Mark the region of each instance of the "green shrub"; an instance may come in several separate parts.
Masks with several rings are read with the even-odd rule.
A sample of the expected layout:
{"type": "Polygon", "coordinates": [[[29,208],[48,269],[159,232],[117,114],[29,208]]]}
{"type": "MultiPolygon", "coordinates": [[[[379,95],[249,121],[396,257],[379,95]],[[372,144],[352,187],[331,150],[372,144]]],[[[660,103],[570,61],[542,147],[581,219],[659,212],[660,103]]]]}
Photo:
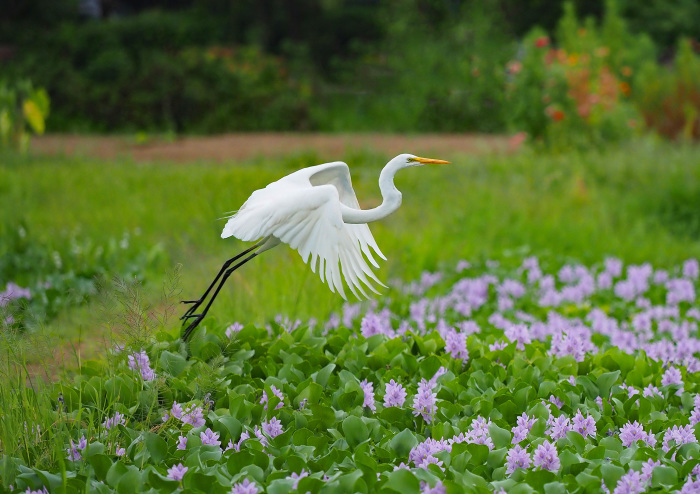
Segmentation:
{"type": "Polygon", "coordinates": [[[42,134],[45,129],[45,121],[49,113],[49,97],[43,88],[34,88],[30,80],[24,80],[13,83],[6,81],[0,80],[0,148],[12,148],[25,152],[29,144],[29,132],[32,131],[37,134],[42,134]]]}

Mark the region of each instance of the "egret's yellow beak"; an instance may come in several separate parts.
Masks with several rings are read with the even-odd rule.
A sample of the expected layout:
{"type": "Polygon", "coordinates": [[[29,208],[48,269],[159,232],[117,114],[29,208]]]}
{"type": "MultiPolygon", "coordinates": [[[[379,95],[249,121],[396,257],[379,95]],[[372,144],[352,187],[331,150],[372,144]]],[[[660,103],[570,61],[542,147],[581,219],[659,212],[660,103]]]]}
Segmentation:
{"type": "Polygon", "coordinates": [[[414,161],[418,162],[422,164],[449,164],[450,162],[448,161],[436,159],[427,158],[419,157],[415,157],[410,159],[410,161],[414,161]]]}

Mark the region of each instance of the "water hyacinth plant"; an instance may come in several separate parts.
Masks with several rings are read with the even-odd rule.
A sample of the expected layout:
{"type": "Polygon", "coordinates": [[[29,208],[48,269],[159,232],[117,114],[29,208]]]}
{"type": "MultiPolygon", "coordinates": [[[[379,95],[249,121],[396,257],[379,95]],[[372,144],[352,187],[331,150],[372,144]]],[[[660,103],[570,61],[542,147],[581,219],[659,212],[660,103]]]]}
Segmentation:
{"type": "Polygon", "coordinates": [[[402,285],[397,296],[382,303],[348,304],[326,322],[285,324],[285,316],[263,328],[243,324],[206,327],[186,346],[173,334],[164,331],[143,347],[115,352],[116,363],[86,362],[75,379],[61,381],[47,392],[53,412],[2,432],[4,456],[0,477],[3,487],[17,491],[95,490],[101,492],[188,490],[219,493],[308,492],[694,492],[700,473],[700,374],[697,291],[700,268],[694,258],[664,271],[649,264],[629,265],[612,258],[591,267],[573,263],[552,270],[547,262],[530,256],[511,268],[497,263],[461,262],[457,268],[423,275],[418,281],[402,285]]]}

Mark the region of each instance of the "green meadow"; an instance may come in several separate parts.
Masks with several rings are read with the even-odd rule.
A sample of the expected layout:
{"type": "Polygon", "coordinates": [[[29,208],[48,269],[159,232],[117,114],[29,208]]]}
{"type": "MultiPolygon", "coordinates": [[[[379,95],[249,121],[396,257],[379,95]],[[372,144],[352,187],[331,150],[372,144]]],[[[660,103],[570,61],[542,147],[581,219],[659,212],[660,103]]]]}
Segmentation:
{"type": "MultiPolygon", "coordinates": [[[[397,176],[397,186],[403,193],[403,206],[393,216],[370,227],[387,260],[378,272],[384,282],[415,279],[423,271],[452,266],[460,260],[514,259],[514,263],[533,253],[555,267],[571,259],[593,265],[612,255],[631,263],[648,262],[667,267],[700,253],[700,148],[691,145],[663,144],[647,140],[602,151],[543,154],[529,149],[515,154],[435,156],[451,160],[452,164],[405,170],[397,176]]],[[[127,161],[97,161],[88,158],[3,156],[0,172],[0,234],[7,240],[22,226],[28,242],[59,253],[69,251],[75,239],[94,245],[122,244],[123,254],[113,256],[104,274],[125,272],[133,257],[144,256],[141,288],[148,303],[158,304],[162,283],[179,264],[179,287],[182,298],[198,298],[225,260],[247,247],[236,239],[220,239],[226,215],[238,208],[251,192],[299,168],[339,158],[349,163],[358,200],[365,209],[381,202],[376,178],[390,157],[368,150],[359,150],[346,156],[322,157],[311,151],[277,159],[253,159],[245,162],[139,163],[127,161]]],[[[256,259],[234,274],[211,309],[207,324],[262,323],[279,314],[293,318],[323,317],[340,308],[344,300],[329,291],[290,248],[281,246],[256,259]]],[[[101,326],[94,297],[86,303],[60,312],[57,318],[41,324],[43,329],[71,340],[91,334],[101,326]]],[[[12,245],[0,245],[6,256],[12,245]]]]}

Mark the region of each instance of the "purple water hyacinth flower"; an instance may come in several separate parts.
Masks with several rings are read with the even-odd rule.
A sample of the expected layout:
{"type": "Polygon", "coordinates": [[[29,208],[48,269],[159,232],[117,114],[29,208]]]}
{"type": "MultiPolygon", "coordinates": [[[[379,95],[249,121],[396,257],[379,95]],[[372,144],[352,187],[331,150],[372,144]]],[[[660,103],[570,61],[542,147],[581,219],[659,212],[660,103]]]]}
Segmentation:
{"type": "MultiPolygon", "coordinates": [[[[458,322],[455,326],[459,329],[461,333],[468,336],[472,334],[477,334],[481,332],[481,329],[478,324],[474,321],[468,320],[458,322]]],[[[700,319],[700,313],[697,318],[700,319]]]]}
{"type": "Polygon", "coordinates": [[[167,477],[172,480],[182,481],[186,472],[188,471],[188,467],[183,466],[181,462],[180,464],[174,466],[167,470],[167,477]]]}
{"type": "Polygon", "coordinates": [[[183,410],[181,405],[176,402],[174,402],[170,412],[171,415],[176,418],[180,420],[182,419],[183,410]]]}
{"type": "Polygon", "coordinates": [[[391,338],[395,337],[395,332],[391,326],[390,321],[386,318],[374,313],[367,313],[363,318],[361,322],[361,334],[366,338],[379,334],[384,334],[391,338]]]}
{"type": "Polygon", "coordinates": [[[215,432],[208,428],[207,427],[206,431],[200,433],[200,438],[203,445],[209,445],[220,446],[221,442],[218,440],[220,435],[218,432],[215,432]]]}
{"type": "Polygon", "coordinates": [[[84,435],[79,440],[77,445],[70,439],[70,448],[66,449],[70,460],[74,461],[78,461],[82,459],[82,456],[80,452],[86,448],[88,444],[88,442],[84,435]]]}
{"type": "Polygon", "coordinates": [[[407,393],[403,386],[399,383],[397,383],[392,379],[388,384],[387,382],[385,386],[384,405],[386,407],[393,407],[391,406],[401,407],[404,405],[407,393]]]}
{"type": "Polygon", "coordinates": [[[74,461],[78,461],[82,459],[82,456],[79,449],[77,449],[71,440],[71,447],[67,449],[68,457],[69,460],[74,461]]]}
{"type": "Polygon", "coordinates": [[[665,453],[671,450],[671,441],[674,441],[676,446],[689,443],[696,443],[698,442],[695,436],[694,431],[691,425],[681,426],[674,426],[666,431],[663,438],[663,444],[662,448],[665,453]]]}
{"type": "Polygon", "coordinates": [[[187,437],[182,435],[180,435],[178,439],[178,443],[177,448],[179,450],[186,450],[187,441],[187,437]]]}
{"type": "Polygon", "coordinates": [[[613,287],[613,278],[611,274],[607,272],[602,272],[597,275],[595,284],[599,290],[607,290],[613,287]]]}
{"type": "Polygon", "coordinates": [[[538,446],[533,455],[533,463],[535,467],[539,467],[542,469],[554,472],[558,471],[560,467],[560,462],[557,450],[555,445],[546,440],[538,446]]]}
{"type": "Polygon", "coordinates": [[[555,441],[566,436],[566,433],[571,430],[571,426],[569,417],[562,415],[551,420],[550,427],[545,433],[551,437],[553,441],[555,441]]]}
{"type": "Polygon", "coordinates": [[[126,454],[126,449],[117,445],[115,452],[116,456],[125,456],[126,454]]]}
{"type": "Polygon", "coordinates": [[[630,446],[639,440],[644,440],[647,435],[643,429],[642,425],[636,421],[632,422],[629,422],[623,426],[620,430],[619,437],[622,442],[623,446],[628,447],[630,446]]]}
{"type": "Polygon", "coordinates": [[[372,411],[376,411],[375,398],[374,393],[373,384],[366,379],[360,383],[360,385],[364,394],[363,407],[369,407],[372,411]]]}
{"type": "Polygon", "coordinates": [[[491,351],[502,350],[506,348],[508,344],[504,341],[497,341],[492,344],[489,344],[489,350],[491,351]]]}
{"type": "Polygon", "coordinates": [[[660,390],[655,386],[651,384],[650,384],[645,388],[643,390],[643,396],[646,397],[651,397],[655,395],[662,396],[662,394],[660,390]]]}
{"type": "Polygon", "coordinates": [[[497,302],[498,311],[502,312],[506,312],[512,310],[515,306],[514,301],[509,297],[504,295],[498,297],[497,302]]]}
{"type": "Polygon", "coordinates": [[[695,280],[697,280],[700,274],[700,264],[697,259],[687,259],[683,264],[682,269],[682,273],[683,277],[695,280]]]}
{"type": "Polygon", "coordinates": [[[639,394],[639,390],[638,390],[632,386],[629,386],[625,383],[624,383],[620,385],[620,388],[628,393],[628,397],[630,398],[638,394],[639,394]]]}
{"type": "Polygon", "coordinates": [[[613,277],[620,277],[622,273],[623,266],[623,262],[619,259],[615,258],[606,258],[604,261],[605,272],[609,273],[613,277]]]}
{"type": "Polygon", "coordinates": [[[438,459],[434,456],[428,456],[415,466],[418,468],[428,469],[429,465],[433,464],[440,468],[444,473],[445,469],[443,466],[443,461],[438,459]]]}
{"type": "Polygon", "coordinates": [[[428,465],[435,464],[442,468],[442,462],[437,459],[433,455],[442,451],[451,451],[451,442],[444,440],[437,440],[429,438],[415,446],[409,453],[409,461],[414,463],[417,468],[428,468],[428,465]]]}
{"type": "MultiPolygon", "coordinates": [[[[270,386],[270,387],[273,394],[280,399],[280,402],[276,405],[275,409],[283,408],[284,404],[284,396],[282,392],[273,385],[270,386]]],[[[259,404],[264,404],[264,410],[267,410],[268,397],[266,391],[263,391],[261,399],[259,404]]]]}
{"type": "Polygon", "coordinates": [[[5,287],[5,291],[0,292],[0,307],[3,307],[13,300],[20,299],[18,298],[31,299],[32,297],[31,292],[29,288],[23,288],[16,284],[12,282],[8,282],[5,287]]]}
{"type": "Polygon", "coordinates": [[[564,404],[559,398],[553,395],[550,395],[549,400],[550,404],[551,403],[558,407],[557,408],[561,409],[564,404]]]}
{"type": "Polygon", "coordinates": [[[105,419],[103,423],[103,427],[108,430],[113,428],[120,424],[125,425],[126,423],[124,415],[117,411],[113,417],[105,419]]]}
{"type": "Polygon", "coordinates": [[[694,303],[696,296],[695,287],[691,281],[687,279],[671,279],[666,284],[667,292],[666,301],[667,305],[676,305],[682,302],[694,303]]]}
{"type": "Polygon", "coordinates": [[[518,445],[516,445],[508,451],[507,458],[507,463],[506,474],[510,474],[514,472],[518,468],[526,470],[530,467],[531,460],[529,454],[527,450],[518,445]]]}
{"type": "Polygon", "coordinates": [[[437,410],[436,401],[437,394],[432,392],[432,387],[429,382],[424,379],[423,378],[418,386],[418,391],[414,398],[413,407],[414,409],[413,414],[416,416],[420,414],[427,423],[430,424],[437,410]]]}
{"type": "Polygon", "coordinates": [[[145,351],[140,351],[142,352],[132,354],[128,356],[128,365],[131,370],[135,371],[139,371],[144,381],[149,381],[154,380],[156,376],[154,370],[150,366],[150,361],[148,356],[145,351]]]}
{"type": "Polygon", "coordinates": [[[339,314],[335,312],[334,312],[332,313],[331,313],[327,322],[326,323],[324,328],[326,331],[336,329],[340,327],[341,319],[339,314]]]}
{"type": "Polygon", "coordinates": [[[420,482],[420,494],[446,494],[447,492],[446,488],[439,479],[432,488],[427,482],[423,481],[420,482]]]}
{"type": "Polygon", "coordinates": [[[234,323],[230,325],[226,328],[225,333],[228,338],[232,338],[237,332],[241,331],[244,327],[241,323],[237,322],[234,322],[234,323]]]}
{"type": "Polygon", "coordinates": [[[459,260],[456,266],[456,272],[459,273],[470,268],[471,268],[471,263],[465,260],[459,260]]]}
{"type": "Polygon", "coordinates": [[[406,286],[406,292],[418,296],[422,296],[423,294],[442,280],[443,274],[440,272],[431,273],[425,270],[421,275],[421,276],[418,282],[413,282],[406,286]]]}
{"type": "Polygon", "coordinates": [[[233,485],[232,488],[231,494],[258,494],[260,491],[255,482],[252,482],[248,479],[244,479],[244,481],[233,485]]]}
{"type": "Polygon", "coordinates": [[[297,489],[299,481],[303,478],[307,477],[310,474],[304,469],[302,469],[302,471],[298,473],[294,472],[289,476],[285,478],[289,479],[294,480],[293,487],[293,489],[297,489]]]}
{"type": "Polygon", "coordinates": [[[512,324],[507,328],[505,329],[504,334],[511,342],[516,342],[516,348],[519,350],[525,350],[525,344],[531,344],[531,339],[528,328],[526,324],[512,324]]]}
{"type": "Polygon", "coordinates": [[[595,439],[597,429],[594,418],[588,415],[584,418],[580,410],[578,410],[572,421],[572,430],[573,430],[579,433],[584,437],[589,436],[595,439]]]}
{"type": "Polygon", "coordinates": [[[642,494],[646,489],[646,482],[643,481],[642,476],[639,472],[630,469],[628,473],[622,476],[619,480],[612,494],[642,494]]]}
{"type": "Polygon", "coordinates": [[[465,364],[469,359],[469,353],[467,349],[467,335],[463,333],[458,332],[453,329],[447,332],[445,343],[445,351],[450,354],[451,357],[455,359],[462,360],[465,364]]]}
{"type": "Polygon", "coordinates": [[[268,421],[264,421],[261,425],[263,432],[269,436],[270,438],[274,438],[282,434],[283,430],[281,422],[277,418],[273,417],[268,421]]]}
{"type": "Polygon", "coordinates": [[[249,432],[245,431],[244,431],[237,442],[234,446],[234,449],[238,452],[240,451],[242,443],[246,440],[250,438],[249,432]]]}
{"type": "MultiPolygon", "coordinates": [[[[49,494],[49,492],[46,488],[44,485],[41,490],[32,490],[28,488],[25,492],[25,494],[49,494]]],[[[10,490],[13,490],[12,486],[10,484],[10,490]]]]}
{"type": "Polygon", "coordinates": [[[691,475],[689,475],[687,480],[680,491],[676,491],[682,494],[695,494],[700,493],[700,478],[693,479],[691,475]]]}
{"type": "Polygon", "coordinates": [[[661,382],[662,386],[673,385],[683,385],[682,375],[680,371],[676,368],[672,366],[664,372],[661,382]]]}
{"type": "Polygon", "coordinates": [[[525,412],[519,417],[517,419],[517,425],[510,430],[515,435],[512,439],[512,443],[515,444],[519,443],[527,438],[527,436],[538,419],[534,418],[530,418],[525,412]]]}
{"type": "Polygon", "coordinates": [[[649,482],[652,476],[653,470],[656,466],[660,466],[660,461],[655,461],[650,459],[642,465],[641,476],[642,482],[649,482]]]}
{"type": "Polygon", "coordinates": [[[190,405],[190,407],[182,413],[181,419],[183,423],[189,424],[196,428],[203,426],[206,422],[203,415],[203,410],[200,406],[190,405]]]}

